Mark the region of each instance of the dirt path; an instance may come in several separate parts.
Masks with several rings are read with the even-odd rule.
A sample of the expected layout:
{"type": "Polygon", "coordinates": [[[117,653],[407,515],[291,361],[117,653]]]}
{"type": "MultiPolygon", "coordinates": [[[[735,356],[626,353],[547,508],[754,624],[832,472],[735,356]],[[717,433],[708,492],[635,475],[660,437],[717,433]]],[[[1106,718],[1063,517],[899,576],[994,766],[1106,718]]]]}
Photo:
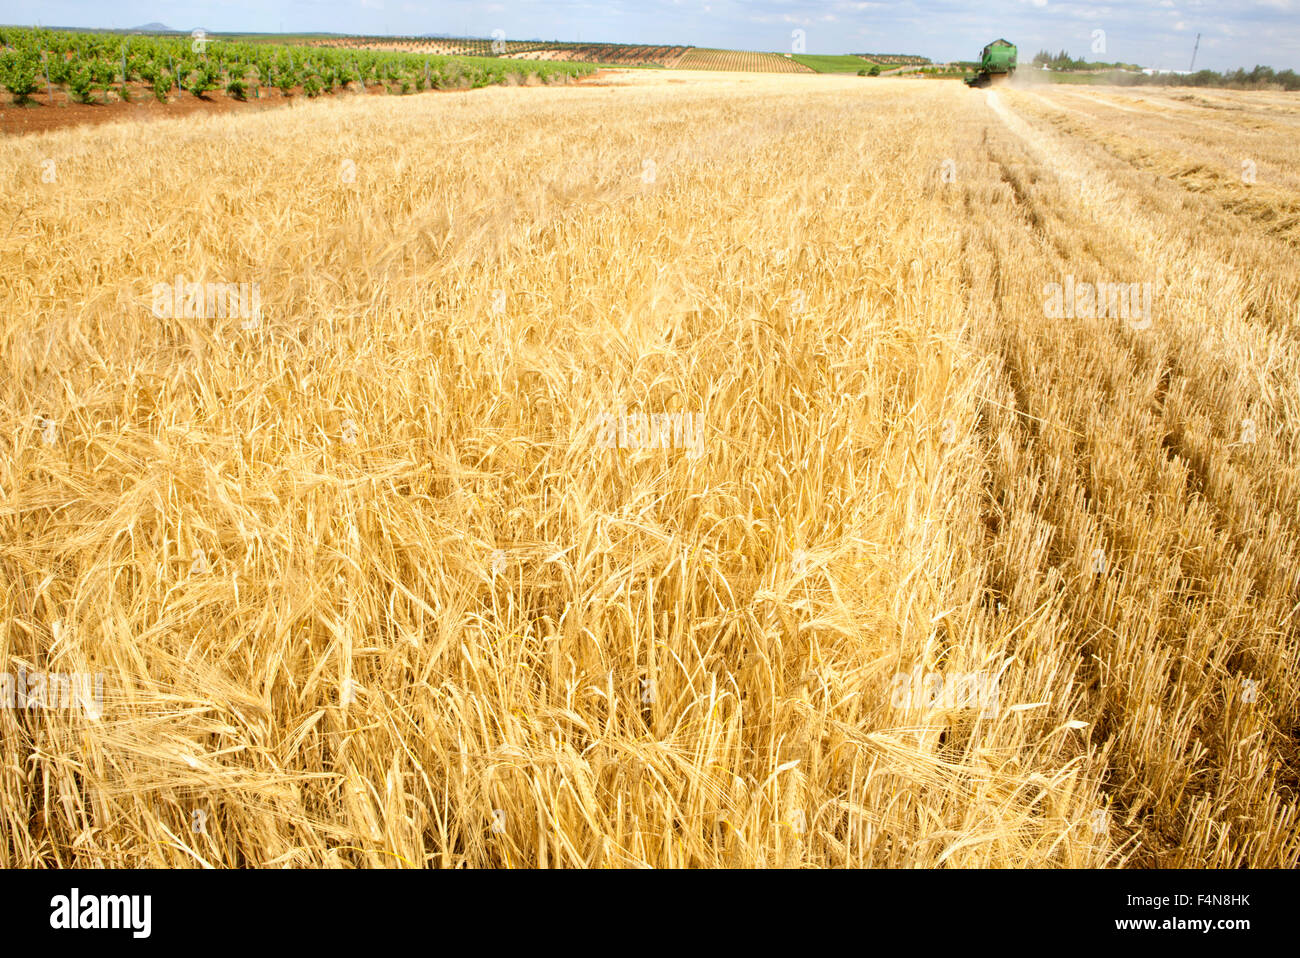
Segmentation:
{"type": "MultiPolygon", "coordinates": [[[[283,106],[306,99],[301,87],[296,87],[288,98],[275,88],[261,87],[260,97],[239,101],[216,89],[200,99],[187,92],[179,95],[172,93],[166,103],[159,102],[145,84],[134,83],[129,86],[129,102],[122,101],[114,91],[109,102],[86,104],[73,102],[64,90],[56,90],[53,95],[53,104],[44,93],[22,107],[8,102],[0,112],[0,135],[10,136],[44,132],[71,126],[91,125],[124,120],[146,121],[197,114],[207,115],[240,111],[256,111],[283,106]]],[[[362,90],[353,85],[343,92],[326,96],[387,96],[384,86],[373,84],[362,90]]],[[[570,80],[573,85],[607,85],[601,81],[620,71],[598,70],[592,74],[570,80]]],[[[463,92],[447,90],[428,91],[428,93],[463,92]]]]}

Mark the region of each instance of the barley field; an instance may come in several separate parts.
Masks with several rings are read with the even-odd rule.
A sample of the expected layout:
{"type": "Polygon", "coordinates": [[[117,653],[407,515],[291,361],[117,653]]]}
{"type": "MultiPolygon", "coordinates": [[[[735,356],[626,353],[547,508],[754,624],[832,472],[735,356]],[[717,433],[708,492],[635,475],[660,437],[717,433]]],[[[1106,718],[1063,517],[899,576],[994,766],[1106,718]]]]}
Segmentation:
{"type": "Polygon", "coordinates": [[[0,867],[1295,867],[1299,858],[1297,719],[1300,586],[1300,100],[1280,94],[1060,88],[975,90],[937,81],[635,71],[592,85],[316,101],[268,111],[60,130],[0,142],[0,650],[14,707],[0,707],[0,867]],[[33,675],[101,678],[60,701],[31,685],[33,675]],[[1119,286],[1124,316],[1079,283],[1119,286]]]}

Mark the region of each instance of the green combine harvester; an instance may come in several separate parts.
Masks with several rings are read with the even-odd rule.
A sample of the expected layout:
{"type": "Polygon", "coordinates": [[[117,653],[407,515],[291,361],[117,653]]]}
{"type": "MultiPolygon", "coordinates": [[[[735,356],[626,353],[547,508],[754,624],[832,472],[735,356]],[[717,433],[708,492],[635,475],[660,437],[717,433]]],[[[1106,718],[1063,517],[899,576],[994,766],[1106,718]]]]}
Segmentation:
{"type": "Polygon", "coordinates": [[[987,45],[982,52],[979,72],[964,81],[970,87],[986,87],[1005,83],[1015,71],[1017,64],[1017,47],[1005,39],[1000,38],[987,45]]]}

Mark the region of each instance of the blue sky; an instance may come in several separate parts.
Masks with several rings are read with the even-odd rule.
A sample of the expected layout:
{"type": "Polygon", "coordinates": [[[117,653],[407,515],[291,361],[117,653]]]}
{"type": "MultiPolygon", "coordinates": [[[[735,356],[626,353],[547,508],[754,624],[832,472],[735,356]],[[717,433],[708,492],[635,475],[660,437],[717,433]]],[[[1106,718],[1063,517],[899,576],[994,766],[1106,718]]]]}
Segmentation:
{"type": "Polygon", "coordinates": [[[1118,60],[1171,69],[1187,69],[1196,33],[1203,34],[1196,66],[1222,70],[1263,64],[1300,69],[1300,0],[1129,0],[1108,4],[1046,0],[902,0],[898,2],[852,2],[848,0],[446,0],[436,3],[413,0],[216,0],[209,2],[42,0],[39,4],[0,0],[0,22],[121,28],[158,20],[181,30],[202,27],[212,31],[300,32],[317,31],[403,35],[430,33],[487,36],[499,28],[511,39],[550,39],[687,44],[761,50],[790,50],[792,30],[804,30],[808,53],[882,52],[917,53],[938,60],[973,58],[987,41],[1005,35],[1027,55],[1043,47],[1093,59],[1118,60]],[[1105,30],[1105,53],[1093,53],[1094,30],[1105,30]]]}

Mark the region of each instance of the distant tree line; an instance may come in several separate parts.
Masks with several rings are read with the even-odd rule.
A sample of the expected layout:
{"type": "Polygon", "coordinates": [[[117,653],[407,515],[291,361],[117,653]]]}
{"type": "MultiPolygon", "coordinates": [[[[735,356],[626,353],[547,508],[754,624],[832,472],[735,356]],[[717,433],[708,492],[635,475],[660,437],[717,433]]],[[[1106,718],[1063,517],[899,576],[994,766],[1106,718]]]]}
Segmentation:
{"type": "Polygon", "coordinates": [[[1044,49],[1034,56],[1032,64],[1055,71],[1109,71],[1106,81],[1124,85],[1166,85],[1216,87],[1246,89],[1261,89],[1277,87],[1290,91],[1300,90],[1300,76],[1292,69],[1276,71],[1270,67],[1257,65],[1250,72],[1242,69],[1221,73],[1207,69],[1191,73],[1162,73],[1147,75],[1141,72],[1141,67],[1135,64],[1091,62],[1072,59],[1065,50],[1054,55],[1044,49]]]}
{"type": "Polygon", "coordinates": [[[1139,72],[1142,68],[1136,64],[1117,62],[1088,61],[1071,58],[1067,51],[1063,50],[1054,55],[1046,50],[1042,50],[1034,56],[1032,63],[1037,66],[1047,66],[1049,70],[1076,71],[1125,70],[1139,72]]]}
{"type": "Polygon", "coordinates": [[[1288,91],[1300,90],[1300,76],[1292,69],[1277,71],[1265,66],[1256,66],[1252,71],[1238,70],[1222,73],[1204,69],[1192,74],[1158,74],[1149,76],[1142,74],[1116,76],[1116,82],[1128,85],[1171,85],[1234,88],[1241,89],[1265,89],[1279,87],[1288,91]]]}

